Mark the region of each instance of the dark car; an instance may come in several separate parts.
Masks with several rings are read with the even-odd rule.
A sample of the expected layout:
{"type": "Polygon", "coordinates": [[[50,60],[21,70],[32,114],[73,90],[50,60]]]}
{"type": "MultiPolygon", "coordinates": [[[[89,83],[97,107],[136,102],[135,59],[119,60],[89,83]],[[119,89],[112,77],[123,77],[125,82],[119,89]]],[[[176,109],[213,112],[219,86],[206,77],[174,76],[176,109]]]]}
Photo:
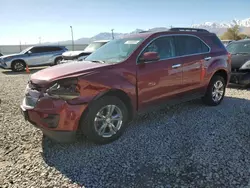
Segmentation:
{"type": "Polygon", "coordinates": [[[248,85],[250,84],[250,41],[249,39],[245,39],[243,40],[235,41],[230,43],[226,48],[231,55],[232,67],[232,72],[230,82],[233,83],[247,86],[248,85]]]}
{"type": "Polygon", "coordinates": [[[33,74],[27,86],[24,99],[21,108],[25,119],[43,131],[44,135],[62,142],[73,140],[77,132],[81,132],[94,142],[104,144],[115,140],[122,134],[127,125],[136,114],[151,110],[164,104],[173,104],[201,97],[204,104],[215,106],[222,102],[231,72],[230,56],[221,42],[216,35],[205,30],[199,29],[172,28],[171,30],[162,32],[148,32],[124,36],[123,38],[113,40],[89,55],[84,61],[62,64],[42,70],[33,74]]]}

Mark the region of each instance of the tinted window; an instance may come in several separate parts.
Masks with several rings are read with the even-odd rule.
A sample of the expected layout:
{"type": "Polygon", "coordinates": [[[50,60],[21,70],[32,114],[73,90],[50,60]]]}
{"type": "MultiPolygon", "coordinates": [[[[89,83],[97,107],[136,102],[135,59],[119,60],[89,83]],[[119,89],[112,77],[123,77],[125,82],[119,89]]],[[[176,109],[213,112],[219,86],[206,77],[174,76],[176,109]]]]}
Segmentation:
{"type": "Polygon", "coordinates": [[[45,50],[41,47],[34,47],[28,51],[31,51],[33,53],[43,53],[44,51],[45,50]]]}
{"type": "Polygon", "coordinates": [[[50,52],[63,50],[59,47],[44,47],[44,52],[50,52]]]}
{"type": "Polygon", "coordinates": [[[160,59],[164,59],[174,57],[175,55],[174,38],[172,37],[163,37],[159,38],[150,43],[147,47],[143,52],[143,53],[148,52],[157,52],[159,54],[160,58],[160,59]]]}
{"type": "Polygon", "coordinates": [[[189,55],[201,53],[209,52],[209,49],[199,38],[190,36],[176,36],[175,38],[176,42],[177,50],[178,48],[177,52],[178,56],[189,55]]]}
{"type": "Polygon", "coordinates": [[[213,51],[225,51],[225,46],[219,38],[214,34],[213,35],[211,34],[209,35],[204,36],[205,38],[206,43],[211,47],[213,51]]]}

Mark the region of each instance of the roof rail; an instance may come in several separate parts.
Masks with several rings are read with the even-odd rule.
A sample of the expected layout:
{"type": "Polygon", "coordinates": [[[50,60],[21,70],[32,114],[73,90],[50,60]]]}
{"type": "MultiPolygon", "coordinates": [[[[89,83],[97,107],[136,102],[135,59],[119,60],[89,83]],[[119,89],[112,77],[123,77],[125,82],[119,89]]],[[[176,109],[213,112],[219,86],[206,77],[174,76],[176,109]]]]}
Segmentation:
{"type": "Polygon", "coordinates": [[[204,32],[209,33],[209,31],[204,29],[194,28],[172,28],[168,30],[171,31],[184,31],[199,32],[204,32]]]}

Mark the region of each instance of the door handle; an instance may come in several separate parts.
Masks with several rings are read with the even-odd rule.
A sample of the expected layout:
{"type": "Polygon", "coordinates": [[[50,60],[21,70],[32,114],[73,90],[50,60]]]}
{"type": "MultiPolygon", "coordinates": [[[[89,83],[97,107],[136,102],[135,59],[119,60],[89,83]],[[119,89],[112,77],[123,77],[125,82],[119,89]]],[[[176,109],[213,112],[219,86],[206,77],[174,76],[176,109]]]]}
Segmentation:
{"type": "Polygon", "coordinates": [[[211,59],[211,57],[208,57],[204,58],[205,61],[207,61],[211,59]]]}
{"type": "Polygon", "coordinates": [[[177,68],[181,66],[181,64],[175,64],[171,66],[173,67],[171,68],[177,68]]]}

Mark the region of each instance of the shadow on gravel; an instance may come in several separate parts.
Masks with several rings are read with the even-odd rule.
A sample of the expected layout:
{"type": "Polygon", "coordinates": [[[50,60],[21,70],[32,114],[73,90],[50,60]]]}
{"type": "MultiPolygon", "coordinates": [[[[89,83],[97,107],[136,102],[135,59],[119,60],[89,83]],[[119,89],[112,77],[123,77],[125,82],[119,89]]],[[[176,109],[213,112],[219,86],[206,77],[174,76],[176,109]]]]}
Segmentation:
{"type": "Polygon", "coordinates": [[[136,118],[131,125],[120,139],[108,145],[95,145],[82,138],[78,142],[71,144],[57,144],[45,138],[42,143],[43,149],[43,158],[48,165],[54,167],[73,182],[87,187],[189,187],[247,187],[250,175],[250,101],[237,98],[225,97],[224,101],[218,107],[208,107],[201,104],[199,100],[159,110],[136,118]]]}
{"type": "MultiPolygon", "coordinates": [[[[3,70],[1,71],[3,74],[10,75],[20,75],[24,74],[22,75],[29,74],[25,72],[27,71],[19,72],[14,72],[10,70],[3,70]]],[[[37,68],[29,68],[30,72],[30,74],[32,74],[45,68],[46,68],[48,67],[39,68],[41,67],[37,68]]]]}
{"type": "Polygon", "coordinates": [[[250,89],[250,85],[246,86],[248,85],[243,86],[243,85],[234,84],[230,83],[228,86],[228,88],[235,89],[248,90],[250,89]]]}

